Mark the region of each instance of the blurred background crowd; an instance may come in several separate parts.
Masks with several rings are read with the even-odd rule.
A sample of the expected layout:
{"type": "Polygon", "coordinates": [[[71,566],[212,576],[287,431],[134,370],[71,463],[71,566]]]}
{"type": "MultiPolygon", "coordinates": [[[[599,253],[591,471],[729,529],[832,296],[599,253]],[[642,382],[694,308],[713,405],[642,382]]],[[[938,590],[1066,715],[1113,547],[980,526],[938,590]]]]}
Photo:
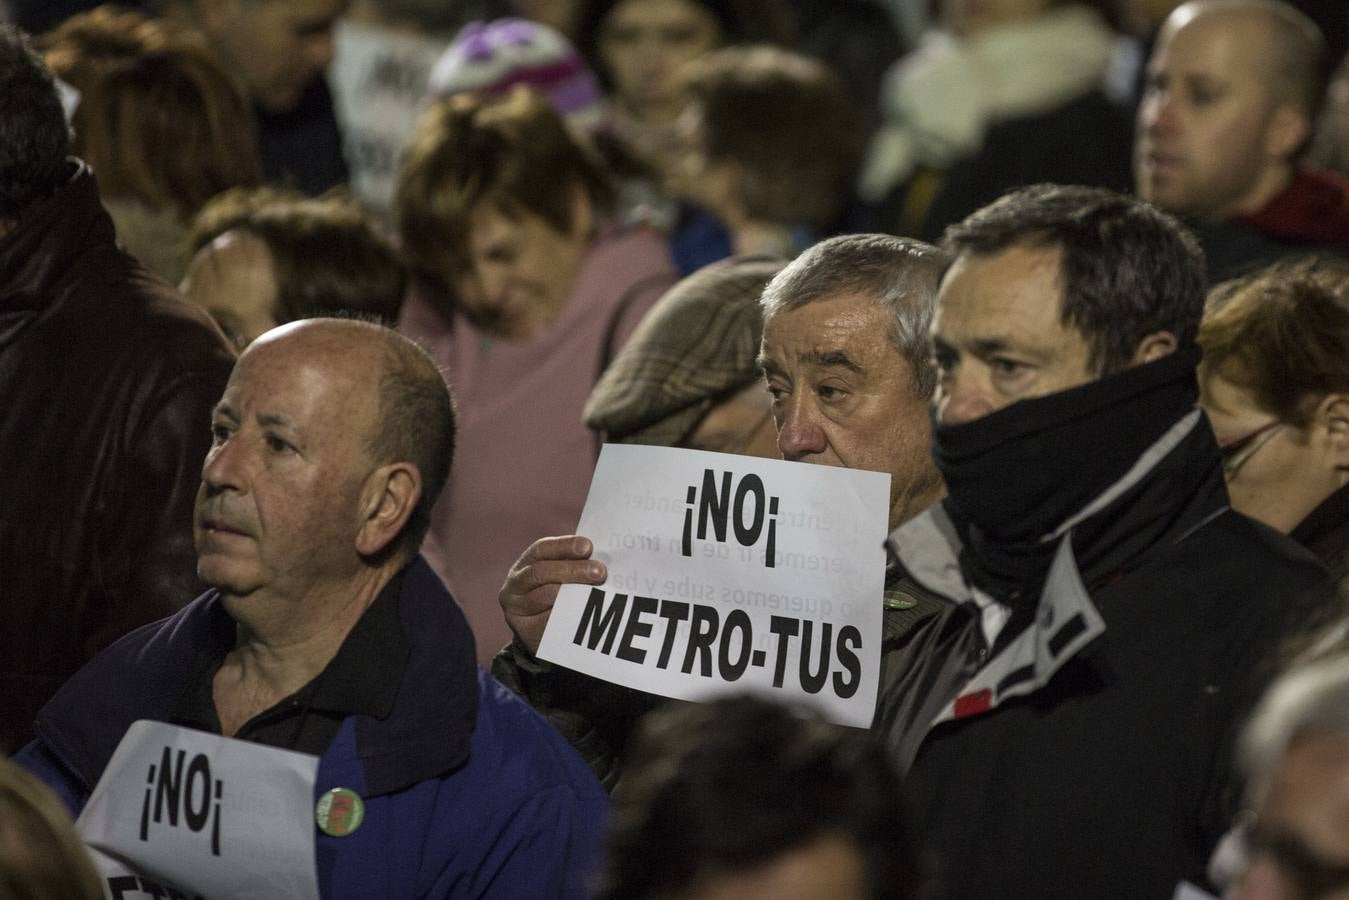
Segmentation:
{"type": "MultiPolygon", "coordinates": [[[[425,347],[453,388],[459,432],[442,498],[425,513],[423,555],[463,607],[483,666],[497,662],[497,676],[529,698],[537,660],[498,600],[503,580],[535,539],[574,531],[601,440],[680,446],[797,460],[812,456],[764,390],[764,317],[791,315],[759,296],[785,264],[832,236],[876,233],[933,242],[1010,190],[1047,181],[1130,193],[1177,217],[1197,239],[1212,290],[1198,336],[1203,404],[1216,435],[1233,508],[1296,540],[1337,576],[1349,561],[1349,450],[1260,450],[1278,436],[1349,430],[1349,125],[1349,7],[1341,0],[1291,0],[1267,18],[1178,13],[1179,0],[145,0],[104,5],[76,0],[0,0],[0,19],[26,31],[56,80],[78,167],[69,177],[97,192],[123,249],[153,274],[150,292],[187,298],[211,335],[180,339],[153,378],[201,372],[197,390],[208,409],[237,355],[272,327],[315,316],[356,315],[393,326],[425,347]]],[[[175,462],[158,436],[134,473],[152,497],[125,515],[80,477],[67,478],[58,498],[15,463],[0,494],[0,550],[20,546],[26,570],[1,576],[0,654],[13,661],[0,702],[0,752],[23,747],[39,709],[84,662],[131,628],[173,612],[196,593],[188,512],[209,433],[177,415],[147,379],[99,408],[149,416],[123,443],[172,432],[175,462]]],[[[728,704],[718,725],[687,709],[651,724],[617,821],[625,824],[602,896],[660,896],[654,875],[678,862],[644,854],[679,827],[707,836],[688,851],[710,861],[736,841],[675,802],[680,791],[740,822],[762,801],[761,829],[711,870],[731,872],[790,830],[850,833],[854,850],[902,831],[898,782],[869,746],[751,705],[728,704]],[[734,793],[735,776],[715,768],[736,754],[766,753],[764,733],[802,750],[770,771],[823,784],[810,806],[833,824],[821,825],[761,783],[734,793]],[[701,728],[707,745],[678,739],[701,728]]],[[[1289,715],[1315,734],[1349,732],[1344,667],[1334,631],[1301,655],[1285,694],[1269,698],[1245,739],[1252,810],[1287,792],[1294,745],[1289,715]]],[[[33,319],[10,287],[95,291],[59,280],[72,271],[121,285],[120,263],[84,255],[41,257],[22,246],[32,194],[0,197],[0,353],[33,319]]],[[[1227,840],[1297,871],[1305,886],[1349,890],[1349,755],[1325,778],[1344,793],[1339,847],[1293,848],[1239,822],[1227,840]]],[[[41,423],[46,399],[23,406],[27,430],[0,428],[0,462],[20,458],[34,438],[61,441],[85,472],[101,472],[117,422],[41,423]]],[[[866,857],[866,880],[894,887],[857,896],[917,896],[921,867],[906,835],[889,861],[866,857]]],[[[0,767],[0,822],[16,808],[65,843],[58,817],[0,767]]],[[[892,529],[942,495],[935,469],[902,516],[892,508],[892,529]]],[[[803,872],[834,871],[829,846],[810,845],[803,872]]],[[[65,248],[87,246],[95,225],[72,226],[65,248]]],[[[30,372],[47,356],[8,366],[30,372]]],[[[91,397],[101,385],[64,386],[91,397]]]]}

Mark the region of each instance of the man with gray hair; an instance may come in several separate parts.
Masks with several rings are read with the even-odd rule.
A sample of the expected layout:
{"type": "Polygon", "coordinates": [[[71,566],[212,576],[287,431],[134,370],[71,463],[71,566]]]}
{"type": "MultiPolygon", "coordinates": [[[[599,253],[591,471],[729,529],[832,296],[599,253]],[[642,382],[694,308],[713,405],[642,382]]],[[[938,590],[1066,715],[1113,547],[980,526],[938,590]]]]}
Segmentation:
{"type": "Polygon", "coordinates": [[[1289,4],[1275,0],[1192,0],[1178,7],[1166,20],[1148,65],[1145,91],[1138,115],[1134,160],[1136,190],[1145,200],[1193,222],[1207,253],[1210,277],[1214,283],[1291,253],[1316,251],[1349,252],[1349,180],[1329,171],[1315,170],[1298,164],[1320,107],[1328,73],[1325,40],[1314,22],[1289,4]]]}
{"type": "Polygon", "coordinates": [[[928,337],[937,285],[947,262],[943,252],[913,240],[877,235],[849,235],[826,240],[803,253],[768,285],[761,300],[766,325],[760,359],[771,397],[783,459],[890,473],[889,527],[893,529],[940,499],[944,488],[929,451],[931,431],[928,405],[937,384],[928,337]]]}
{"type": "MultiPolygon", "coordinates": [[[[762,293],[763,335],[758,361],[767,381],[779,452],[788,460],[890,473],[889,524],[892,529],[939,500],[944,486],[928,451],[931,429],[928,405],[937,384],[927,338],[937,286],[947,260],[944,253],[918,241],[880,235],[850,235],[823,241],[803,253],[770,281],[762,293]]],[[[510,573],[498,597],[515,639],[505,655],[514,667],[535,668],[531,655],[537,648],[562,583],[602,584],[608,576],[604,563],[590,559],[593,543],[579,535],[539,539],[524,552],[510,573]]],[[[917,625],[939,611],[941,603],[891,567],[886,579],[881,691],[891,676],[890,659],[917,625]]],[[[542,709],[551,706],[554,697],[527,690],[526,695],[542,709]]],[[[609,786],[617,782],[616,767],[602,772],[609,786]]],[[[562,711],[551,707],[555,722],[562,711]]]]}
{"type": "Polygon", "coordinates": [[[1232,880],[1227,897],[1243,900],[1291,900],[1298,897],[1343,896],[1349,886],[1349,784],[1349,650],[1344,641],[1344,623],[1339,623],[1328,637],[1331,647],[1320,647],[1294,665],[1273,684],[1260,703],[1244,733],[1239,750],[1247,784],[1247,808],[1213,860],[1215,881],[1232,880]]]}

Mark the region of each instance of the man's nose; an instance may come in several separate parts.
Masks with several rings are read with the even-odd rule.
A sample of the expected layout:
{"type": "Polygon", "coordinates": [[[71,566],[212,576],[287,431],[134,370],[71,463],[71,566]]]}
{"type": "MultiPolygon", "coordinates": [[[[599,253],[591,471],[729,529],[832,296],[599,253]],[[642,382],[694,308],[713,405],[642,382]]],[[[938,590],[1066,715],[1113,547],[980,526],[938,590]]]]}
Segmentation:
{"type": "Polygon", "coordinates": [[[1153,134],[1171,129],[1174,125],[1174,112],[1173,105],[1169,91],[1163,91],[1159,90],[1145,98],[1139,109],[1138,127],[1139,131],[1153,134]]]}
{"type": "Polygon", "coordinates": [[[973,421],[993,411],[994,405],[989,398],[989,390],[967,366],[961,366],[943,380],[937,394],[937,417],[939,424],[946,426],[958,425],[973,421]]]}
{"type": "Polygon", "coordinates": [[[824,432],[818,421],[818,412],[804,397],[792,398],[775,420],[778,430],[777,445],[785,460],[799,460],[808,456],[824,452],[827,445],[824,432]]]}
{"type": "Polygon", "coordinates": [[[202,466],[202,482],[209,494],[215,494],[228,489],[238,490],[243,482],[243,455],[238,436],[234,435],[214,444],[208,452],[202,466]]]}

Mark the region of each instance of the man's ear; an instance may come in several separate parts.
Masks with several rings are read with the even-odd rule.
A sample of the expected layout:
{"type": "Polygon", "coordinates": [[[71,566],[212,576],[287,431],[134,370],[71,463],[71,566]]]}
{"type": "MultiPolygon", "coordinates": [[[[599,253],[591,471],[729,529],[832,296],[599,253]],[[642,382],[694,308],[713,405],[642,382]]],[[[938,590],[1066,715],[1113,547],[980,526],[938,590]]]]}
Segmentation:
{"type": "Polygon", "coordinates": [[[1283,162],[1291,162],[1310,135],[1312,125],[1305,111],[1291,103],[1284,103],[1275,108],[1266,127],[1265,138],[1265,152],[1270,158],[1283,162]]]}
{"type": "Polygon", "coordinates": [[[1135,349],[1130,365],[1136,366],[1155,361],[1177,350],[1178,342],[1174,334],[1168,331],[1157,331],[1144,336],[1135,349]]]}
{"type": "Polygon", "coordinates": [[[362,557],[370,557],[379,553],[392,543],[402,531],[414,511],[422,493],[422,478],[416,466],[408,462],[398,462],[379,467],[368,478],[361,495],[360,525],[356,538],[355,548],[362,557]]]}

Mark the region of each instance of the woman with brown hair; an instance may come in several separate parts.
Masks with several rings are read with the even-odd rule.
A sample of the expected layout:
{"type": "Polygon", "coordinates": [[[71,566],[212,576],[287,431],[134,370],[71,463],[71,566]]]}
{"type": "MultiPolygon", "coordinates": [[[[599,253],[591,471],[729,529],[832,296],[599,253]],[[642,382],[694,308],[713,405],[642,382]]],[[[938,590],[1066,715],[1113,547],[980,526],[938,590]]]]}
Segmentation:
{"type": "Polygon", "coordinates": [[[464,93],[436,102],[424,113],[403,162],[394,198],[398,233],[416,283],[405,303],[399,329],[424,343],[447,373],[459,406],[458,451],[449,484],[436,509],[424,551],[457,596],[475,632],[480,660],[487,662],[510,638],[495,597],[518,549],[539,535],[571,532],[584,505],[597,442],[582,421],[582,408],[598,375],[648,309],[675,279],[664,238],[647,227],[618,225],[614,216],[614,193],[605,174],[547,101],[523,87],[498,100],[464,93]]]}
{"type": "Polygon", "coordinates": [[[79,103],[72,118],[74,153],[89,164],[98,178],[102,200],[114,220],[120,244],[167,280],[176,283],[185,272],[187,257],[184,239],[186,223],[210,198],[230,187],[259,185],[262,175],[252,110],[245,95],[207,47],[193,35],[164,22],[108,5],[73,17],[40,40],[46,62],[56,75],[79,92],[79,103]]]}
{"type": "Polygon", "coordinates": [[[1349,262],[1315,259],[1270,267],[1244,279],[1220,285],[1211,292],[1198,340],[1205,353],[1199,371],[1202,403],[1218,440],[1233,508],[1295,538],[1338,572],[1344,569],[1349,548],[1349,370],[1349,262]]]}

